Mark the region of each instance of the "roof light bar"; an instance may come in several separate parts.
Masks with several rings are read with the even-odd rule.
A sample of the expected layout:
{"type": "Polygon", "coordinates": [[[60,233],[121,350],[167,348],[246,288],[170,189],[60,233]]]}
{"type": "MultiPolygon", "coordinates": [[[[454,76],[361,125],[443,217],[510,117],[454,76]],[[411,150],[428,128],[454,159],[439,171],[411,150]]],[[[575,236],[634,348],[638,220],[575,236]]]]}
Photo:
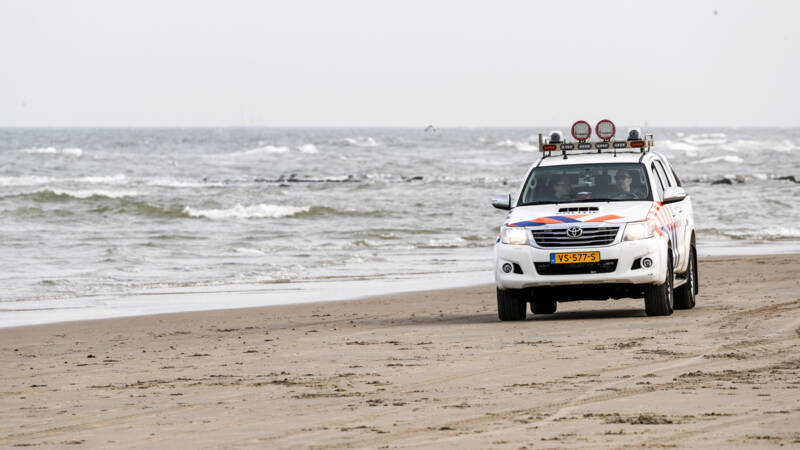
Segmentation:
{"type": "Polygon", "coordinates": [[[572,125],[571,134],[578,142],[566,142],[562,133],[558,131],[551,132],[548,139],[545,135],[539,134],[539,150],[549,156],[550,152],[561,152],[566,158],[569,151],[586,151],[597,150],[597,152],[613,149],[615,155],[618,150],[624,151],[634,149],[640,152],[646,152],[653,146],[653,135],[643,135],[639,129],[630,129],[625,140],[612,140],[616,132],[616,127],[610,120],[604,119],[596,124],[595,129],[596,135],[603,141],[593,142],[589,141],[592,131],[591,126],[585,121],[579,120],[572,125]]]}

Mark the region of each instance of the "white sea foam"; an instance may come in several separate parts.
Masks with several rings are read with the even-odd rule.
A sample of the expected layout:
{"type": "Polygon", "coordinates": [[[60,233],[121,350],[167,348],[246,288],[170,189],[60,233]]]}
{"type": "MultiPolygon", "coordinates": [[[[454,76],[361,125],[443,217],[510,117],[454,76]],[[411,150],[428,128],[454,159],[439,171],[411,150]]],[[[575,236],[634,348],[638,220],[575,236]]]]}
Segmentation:
{"type": "Polygon", "coordinates": [[[16,176],[12,177],[0,177],[0,186],[27,186],[42,185],[50,183],[54,181],[55,179],[51,177],[41,176],[16,176]]]}
{"type": "Polygon", "coordinates": [[[495,145],[496,147],[507,148],[512,148],[520,151],[524,151],[529,152],[538,150],[538,145],[533,145],[528,142],[520,141],[515,141],[508,139],[504,139],[506,140],[498,141],[495,145]]]}
{"type": "Polygon", "coordinates": [[[57,154],[59,150],[53,147],[43,147],[41,148],[28,148],[20,150],[20,152],[24,153],[35,154],[57,154]]]}
{"type": "Polygon", "coordinates": [[[43,147],[39,148],[26,148],[19,151],[23,153],[34,154],[61,154],[69,156],[80,157],[83,152],[80,148],[64,148],[60,150],[54,147],[43,147]]]}
{"type": "Polygon", "coordinates": [[[240,254],[258,256],[265,255],[266,253],[260,250],[252,248],[244,248],[240,247],[234,249],[234,252],[240,254]]]}
{"type": "Polygon", "coordinates": [[[255,156],[273,154],[283,154],[289,152],[289,147],[283,146],[265,145],[263,146],[244,151],[236,152],[229,155],[232,156],[237,157],[246,156],[244,157],[255,156]]]}
{"type": "Polygon", "coordinates": [[[792,151],[800,149],[800,148],[792,142],[788,140],[783,140],[780,144],[773,146],[773,150],[784,153],[788,153],[792,151]]]}
{"type": "Polygon", "coordinates": [[[119,190],[115,191],[103,190],[65,190],[54,188],[49,188],[38,192],[44,192],[49,191],[59,195],[64,195],[80,199],[84,199],[97,196],[102,197],[114,198],[131,197],[136,196],[137,192],[133,190],[119,190]]]}
{"type": "Polygon", "coordinates": [[[657,142],[658,144],[662,144],[671,150],[676,151],[681,151],[692,152],[698,150],[697,146],[684,142],[679,142],[668,140],[666,140],[661,142],[657,142]]]}
{"type": "Polygon", "coordinates": [[[72,181],[81,183],[98,184],[126,184],[128,180],[124,174],[116,174],[118,175],[106,176],[87,176],[69,179],[68,181],[72,181]]]}
{"type": "Polygon", "coordinates": [[[341,145],[363,147],[375,147],[379,145],[377,141],[373,138],[368,136],[358,136],[350,138],[350,137],[334,141],[334,143],[341,145]]]}
{"type": "Polygon", "coordinates": [[[225,186],[221,183],[189,181],[184,181],[167,178],[158,178],[149,180],[145,183],[150,186],[182,188],[212,187],[225,186]]]}
{"type": "Polygon", "coordinates": [[[310,211],[310,207],[298,207],[282,205],[266,204],[261,204],[249,206],[238,205],[227,209],[211,209],[207,210],[197,209],[186,206],[183,211],[190,216],[195,217],[203,217],[213,219],[242,218],[276,218],[292,216],[298,213],[310,211]]]}
{"type": "Polygon", "coordinates": [[[723,161],[721,162],[736,163],[741,163],[744,161],[741,157],[734,155],[728,155],[724,156],[720,156],[705,158],[696,162],[700,164],[718,162],[723,161]]]}
{"type": "Polygon", "coordinates": [[[308,153],[312,154],[314,153],[318,153],[318,151],[317,147],[313,144],[304,144],[297,147],[297,150],[302,153],[308,153]]]}
{"type": "Polygon", "coordinates": [[[100,184],[127,184],[127,177],[121,174],[110,176],[89,176],[70,178],[59,178],[43,176],[28,175],[24,176],[4,177],[0,177],[0,186],[28,186],[63,183],[77,183],[100,184]]]}
{"type": "Polygon", "coordinates": [[[691,144],[698,145],[718,145],[726,143],[727,141],[726,135],[723,133],[707,133],[703,134],[690,135],[685,137],[684,136],[683,140],[691,144]]]}

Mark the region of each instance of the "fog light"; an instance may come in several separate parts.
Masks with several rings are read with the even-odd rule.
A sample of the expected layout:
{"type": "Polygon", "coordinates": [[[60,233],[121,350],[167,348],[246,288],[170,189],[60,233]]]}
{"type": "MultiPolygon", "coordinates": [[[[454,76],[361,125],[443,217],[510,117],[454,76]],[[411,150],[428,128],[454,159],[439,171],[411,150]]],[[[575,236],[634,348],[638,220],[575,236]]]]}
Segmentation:
{"type": "Polygon", "coordinates": [[[512,264],[508,263],[504,263],[506,264],[503,264],[502,269],[504,273],[510,273],[513,271],[513,267],[512,264]]]}
{"type": "Polygon", "coordinates": [[[648,258],[643,258],[641,263],[643,268],[648,268],[652,267],[653,263],[652,259],[648,258]]]}

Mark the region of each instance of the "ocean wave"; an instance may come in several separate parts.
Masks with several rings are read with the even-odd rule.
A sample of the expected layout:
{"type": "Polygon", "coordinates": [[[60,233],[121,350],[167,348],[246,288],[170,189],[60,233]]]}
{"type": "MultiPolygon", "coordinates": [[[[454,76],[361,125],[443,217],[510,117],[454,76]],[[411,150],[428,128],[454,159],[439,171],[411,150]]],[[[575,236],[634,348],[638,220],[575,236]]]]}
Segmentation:
{"type": "Polygon", "coordinates": [[[780,144],[773,146],[772,149],[778,152],[787,153],[800,149],[800,147],[796,145],[791,141],[787,140],[783,140],[780,144]]]}
{"type": "Polygon", "coordinates": [[[741,157],[733,155],[726,155],[724,156],[719,156],[706,158],[701,160],[697,161],[698,164],[701,164],[717,162],[740,163],[745,162],[741,157]]]}
{"type": "Polygon", "coordinates": [[[167,178],[158,178],[149,180],[145,183],[150,186],[162,187],[185,188],[212,187],[218,187],[225,186],[225,184],[216,182],[208,182],[204,181],[200,182],[194,181],[184,181],[167,178]]]}
{"type": "Polygon", "coordinates": [[[267,254],[263,251],[257,249],[251,248],[238,247],[240,248],[235,248],[232,250],[236,253],[245,255],[258,256],[266,255],[267,254]]]}
{"type": "Polygon", "coordinates": [[[280,146],[267,145],[248,150],[239,152],[234,152],[229,156],[255,156],[267,154],[281,154],[288,153],[290,149],[285,146],[280,146]]]}
{"type": "Polygon", "coordinates": [[[368,136],[358,136],[356,137],[350,137],[331,141],[332,144],[337,145],[344,146],[367,147],[376,147],[380,144],[373,138],[368,136]]]}
{"type": "Polygon", "coordinates": [[[783,226],[781,227],[772,227],[752,229],[719,230],[714,228],[705,231],[725,237],[735,241],[793,241],[800,240],[800,228],[783,226]]]}
{"type": "Polygon", "coordinates": [[[127,184],[129,179],[123,174],[115,174],[117,175],[103,176],[86,176],[74,178],[64,179],[65,181],[69,181],[81,183],[98,184],[127,184]]]}
{"type": "Polygon", "coordinates": [[[51,177],[43,176],[14,176],[12,177],[0,177],[0,186],[30,186],[47,184],[55,181],[55,179],[51,177]]]}
{"type": "Polygon", "coordinates": [[[205,210],[192,208],[188,206],[184,207],[183,212],[192,217],[202,217],[212,219],[218,219],[237,218],[241,219],[248,218],[276,218],[293,216],[299,213],[307,212],[312,208],[308,207],[299,207],[282,205],[266,204],[262,204],[247,206],[236,204],[236,206],[226,209],[213,209],[205,210]]]}
{"type": "Polygon", "coordinates": [[[114,199],[128,197],[134,197],[139,194],[133,190],[120,190],[116,191],[102,190],[66,190],[55,188],[48,188],[18,195],[31,197],[36,201],[53,201],[64,200],[69,198],[78,199],[87,199],[110,198],[114,199]]]}
{"type": "Polygon", "coordinates": [[[496,142],[495,145],[496,147],[505,148],[512,148],[521,151],[529,152],[538,151],[538,145],[531,144],[530,141],[514,141],[510,139],[506,139],[496,142]]]}
{"type": "Polygon", "coordinates": [[[684,141],[694,145],[718,145],[723,144],[727,142],[727,136],[723,133],[706,133],[702,134],[695,134],[683,137],[684,141]]]}
{"type": "Polygon", "coordinates": [[[679,142],[668,140],[662,141],[657,143],[665,146],[669,149],[675,151],[695,152],[699,149],[697,146],[684,142],[679,142]]]}
{"type": "Polygon", "coordinates": [[[318,153],[318,149],[317,148],[314,144],[304,144],[297,147],[297,151],[303,153],[307,153],[311,154],[318,153]]]}
{"type": "Polygon", "coordinates": [[[69,156],[80,157],[84,152],[79,148],[68,148],[58,149],[54,147],[42,147],[40,148],[28,148],[20,150],[21,153],[36,154],[60,154],[69,156]]]}

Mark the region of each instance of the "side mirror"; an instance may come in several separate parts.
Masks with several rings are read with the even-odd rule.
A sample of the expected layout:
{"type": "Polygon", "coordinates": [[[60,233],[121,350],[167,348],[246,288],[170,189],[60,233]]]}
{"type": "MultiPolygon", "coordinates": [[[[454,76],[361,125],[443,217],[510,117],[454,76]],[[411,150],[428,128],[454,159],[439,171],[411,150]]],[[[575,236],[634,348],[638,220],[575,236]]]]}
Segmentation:
{"type": "Polygon", "coordinates": [[[492,206],[498,209],[505,210],[511,210],[511,194],[495,194],[492,199],[492,206]]]}
{"type": "Polygon", "coordinates": [[[667,187],[664,191],[664,199],[662,204],[666,204],[678,202],[684,200],[686,196],[685,190],[681,187],[667,187]]]}

